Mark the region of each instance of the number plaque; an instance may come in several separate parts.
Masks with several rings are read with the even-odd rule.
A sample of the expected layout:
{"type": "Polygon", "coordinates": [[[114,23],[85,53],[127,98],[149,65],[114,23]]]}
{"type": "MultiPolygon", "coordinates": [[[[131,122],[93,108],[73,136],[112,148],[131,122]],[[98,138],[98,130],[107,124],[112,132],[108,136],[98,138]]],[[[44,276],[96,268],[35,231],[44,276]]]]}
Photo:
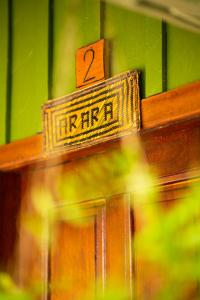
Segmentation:
{"type": "Polygon", "coordinates": [[[104,57],[104,49],[105,43],[103,39],[96,42],[85,47],[81,48],[78,49],[76,55],[76,84],[77,88],[81,88],[92,84],[105,79],[104,57]]]}
{"type": "Polygon", "coordinates": [[[131,132],[138,130],[140,126],[140,108],[139,97],[138,74],[137,70],[132,72],[128,72],[104,81],[91,87],[78,91],[70,95],[57,99],[48,101],[43,107],[44,141],[44,145],[47,152],[59,151],[69,149],[81,147],[85,147],[89,145],[125,135],[131,132]]]}

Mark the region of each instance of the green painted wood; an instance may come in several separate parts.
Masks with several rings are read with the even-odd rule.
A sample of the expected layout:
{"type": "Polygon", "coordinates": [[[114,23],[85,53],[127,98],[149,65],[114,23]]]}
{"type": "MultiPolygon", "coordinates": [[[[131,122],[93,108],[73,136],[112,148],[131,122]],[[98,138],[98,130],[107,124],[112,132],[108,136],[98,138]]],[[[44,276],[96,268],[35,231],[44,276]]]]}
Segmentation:
{"type": "Polygon", "coordinates": [[[75,55],[77,48],[78,48],[96,41],[100,39],[100,0],[62,0],[54,0],[53,33],[53,62],[51,96],[53,98],[61,96],[72,92],[76,89],[75,78],[75,55]]]}
{"type": "Polygon", "coordinates": [[[12,13],[13,19],[12,38],[12,86],[11,109],[11,141],[32,135],[41,130],[41,106],[48,98],[48,0],[13,0],[13,11],[12,13]]]}
{"type": "Polygon", "coordinates": [[[0,81],[0,143],[6,143],[6,132],[10,132],[9,139],[14,140],[34,134],[41,130],[41,106],[49,97],[54,98],[73,92],[75,88],[75,55],[76,49],[102,38],[106,38],[110,45],[109,52],[111,69],[110,76],[135,68],[142,70],[141,81],[142,98],[161,92],[166,88],[171,89],[199,79],[200,62],[199,58],[200,48],[200,35],[185,31],[170,25],[164,28],[162,22],[116,6],[95,0],[13,0],[12,19],[12,27],[8,33],[8,0],[0,0],[0,60],[1,64],[0,81]],[[13,50],[10,61],[8,61],[9,49],[13,50]],[[9,63],[12,68],[12,74],[8,75],[9,63]],[[6,119],[10,115],[10,127],[6,119]],[[8,46],[10,36],[12,49],[8,46]],[[8,109],[11,103],[11,111],[8,109]]]}
{"type": "Polygon", "coordinates": [[[168,24],[167,29],[167,69],[168,79],[167,86],[169,90],[175,88],[193,81],[200,80],[200,34],[193,33],[173,26],[168,24]]]}
{"type": "Polygon", "coordinates": [[[102,28],[102,35],[110,41],[110,50],[111,54],[110,58],[111,66],[111,74],[112,76],[128,70],[131,70],[136,68],[142,71],[141,78],[142,97],[146,97],[157,93],[162,92],[163,83],[162,82],[162,22],[149,17],[144,16],[129,10],[123,9],[122,7],[109,4],[105,4],[101,22],[105,22],[102,28]]]}
{"type": "Polygon", "coordinates": [[[8,55],[8,1],[6,0],[1,0],[0,3],[0,144],[4,144],[6,141],[6,118],[7,98],[7,87],[8,55]]]}

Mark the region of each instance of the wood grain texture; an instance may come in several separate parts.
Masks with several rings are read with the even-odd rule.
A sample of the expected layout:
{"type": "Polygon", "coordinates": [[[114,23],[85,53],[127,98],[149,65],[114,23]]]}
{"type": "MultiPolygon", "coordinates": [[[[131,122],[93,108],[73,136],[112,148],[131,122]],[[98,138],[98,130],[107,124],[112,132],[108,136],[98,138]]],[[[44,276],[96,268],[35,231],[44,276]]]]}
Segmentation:
{"type": "Polygon", "coordinates": [[[198,118],[195,120],[181,123],[165,127],[158,130],[151,130],[147,132],[143,132],[141,135],[142,146],[146,155],[148,163],[155,168],[160,177],[166,177],[172,175],[179,174],[179,176],[192,170],[194,171],[199,169],[200,163],[199,140],[200,142],[200,119],[198,118]]]}
{"type": "MultiPolygon", "coordinates": [[[[20,222],[18,256],[18,271],[20,284],[27,287],[37,279],[43,283],[47,275],[51,285],[51,299],[81,299],[81,296],[89,289],[90,291],[97,279],[102,285],[97,288],[101,290],[111,283],[115,285],[126,286],[131,294],[132,280],[131,244],[132,232],[130,211],[128,195],[119,195],[106,200],[106,202],[99,199],[89,199],[89,202],[80,201],[80,205],[86,212],[84,218],[88,217],[88,208],[94,208],[90,212],[90,218],[89,223],[82,226],[65,221],[57,221],[51,235],[51,245],[49,267],[45,264],[44,247],[40,249],[28,229],[20,222]],[[99,210],[99,201],[102,208],[99,210]],[[112,277],[113,272],[116,274],[112,277]]],[[[79,166],[82,162],[80,160],[47,169],[37,169],[33,171],[22,170],[22,179],[20,184],[21,190],[21,195],[20,204],[22,217],[27,216],[37,218],[37,214],[33,206],[32,192],[37,186],[48,187],[52,190],[55,190],[52,182],[56,182],[61,170],[66,176],[68,173],[73,175],[73,168],[75,173],[79,170],[79,166]]],[[[60,209],[64,207],[57,206],[55,200],[55,210],[60,209]]],[[[68,202],[66,198],[65,204],[67,209],[68,202]]],[[[46,251],[49,246],[46,243],[46,251]]]]}
{"type": "Polygon", "coordinates": [[[25,170],[20,173],[20,195],[19,200],[20,210],[18,218],[18,231],[17,254],[16,258],[17,270],[17,283],[20,287],[31,290],[34,286],[38,286],[38,290],[37,299],[46,299],[45,297],[47,293],[46,283],[47,263],[47,252],[48,248],[46,232],[47,226],[44,219],[42,219],[40,213],[35,207],[33,197],[33,190],[40,185],[44,184],[45,181],[44,172],[35,174],[25,170]]]}
{"type": "Polygon", "coordinates": [[[30,163],[39,160],[43,155],[42,148],[43,150],[42,143],[42,137],[41,135],[38,135],[20,140],[17,141],[0,147],[0,164],[6,166],[0,170],[8,169],[12,169],[12,165],[14,165],[17,167],[22,166],[29,162],[30,163]]]}
{"type": "Polygon", "coordinates": [[[84,226],[66,224],[66,222],[59,222],[56,227],[56,232],[52,241],[51,254],[51,274],[50,281],[52,286],[51,297],[52,300],[60,300],[81,299],[86,291],[90,288],[95,281],[95,242],[94,221],[84,226]]]}
{"type": "MultiPolygon", "coordinates": [[[[178,169],[179,175],[179,179],[183,179],[188,176],[191,177],[195,177],[199,175],[200,155],[199,151],[200,129],[200,120],[199,119],[188,122],[169,126],[168,127],[141,132],[140,137],[142,146],[147,158],[147,159],[151,166],[155,168],[157,173],[163,181],[173,181],[176,175],[178,169]]],[[[26,156],[21,156],[22,151],[21,144],[18,150],[13,146],[16,145],[11,143],[12,147],[8,147],[10,162],[1,155],[1,169],[5,171],[11,170],[26,166],[29,168],[43,168],[53,166],[68,161],[72,161],[78,158],[82,158],[99,153],[103,153],[107,149],[120,149],[121,140],[106,142],[81,150],[70,152],[66,154],[46,157],[40,152],[40,144],[41,140],[37,139],[36,143],[33,137],[33,143],[31,148],[28,147],[29,151],[27,151],[26,156]],[[39,145],[38,149],[36,149],[38,153],[34,150],[35,145],[39,145]],[[31,156],[30,148],[33,152],[34,156],[31,156]],[[16,161],[12,161],[13,157],[16,161]],[[14,153],[11,149],[14,149],[14,153]]],[[[128,143],[129,139],[128,137],[123,139],[123,141],[128,143]]],[[[6,147],[3,147],[3,153],[6,153],[6,147]]],[[[24,143],[25,147],[28,144],[24,143]]]]}
{"type": "MultiPolygon", "coordinates": [[[[184,119],[197,118],[200,114],[200,81],[190,84],[172,91],[157,95],[147,99],[142,100],[142,104],[141,109],[142,113],[142,130],[139,132],[142,136],[143,143],[148,144],[152,152],[151,157],[157,150],[159,153],[159,149],[156,149],[156,138],[151,138],[153,135],[153,130],[156,137],[160,136],[160,142],[163,140],[162,135],[168,130],[169,134],[165,138],[165,143],[163,143],[163,147],[168,147],[168,141],[172,139],[174,127],[178,128],[178,125],[173,125],[178,122],[183,123],[184,119]],[[164,129],[166,126],[170,129],[164,129]],[[170,130],[172,131],[170,136],[170,130]]],[[[66,154],[60,156],[56,155],[46,156],[43,151],[42,142],[42,135],[38,133],[38,135],[14,142],[0,147],[0,170],[4,171],[13,169],[43,161],[54,162],[60,160],[64,161],[91,154],[94,151],[103,151],[107,144],[109,143],[107,142],[84,149],[71,152],[66,152],[66,154]]],[[[197,133],[190,137],[196,139],[196,144],[191,144],[191,149],[198,146],[198,125],[191,121],[194,126],[197,133]]],[[[190,145],[182,141],[185,148],[189,148],[190,145]]],[[[112,145],[119,143],[120,141],[111,142],[112,145]]]]}
{"type": "Polygon", "coordinates": [[[105,69],[104,62],[105,64],[104,58],[105,54],[104,53],[105,43],[103,39],[98,41],[97,42],[84,47],[80,48],[76,51],[76,87],[79,88],[90,85],[93,83],[95,83],[105,79],[105,69]]]}
{"type": "MultiPolygon", "coordinates": [[[[0,190],[2,209],[0,215],[0,262],[3,269],[12,273],[15,261],[18,265],[18,282],[26,287],[37,281],[50,280],[52,289],[49,299],[80,299],[83,291],[99,277],[102,281],[102,289],[113,279],[120,282],[127,287],[132,295],[132,277],[133,273],[131,241],[133,231],[143,225],[140,219],[143,210],[135,211],[134,227],[133,225],[128,195],[120,195],[109,198],[102,205],[97,216],[94,207],[89,211],[92,221],[89,225],[82,228],[61,221],[56,224],[56,235],[52,237],[49,262],[37,246],[32,236],[22,226],[22,219],[18,220],[19,213],[38,217],[33,208],[31,190],[39,182],[42,186],[46,184],[52,186],[60,170],[63,175],[73,174],[80,175],[80,167],[89,156],[100,156],[113,149],[120,149],[122,140],[102,141],[102,143],[82,149],[77,149],[63,154],[47,156],[43,151],[41,134],[0,147],[0,190]],[[18,245],[17,258],[15,256],[15,245],[18,245]]],[[[141,104],[143,128],[139,134],[147,160],[157,171],[166,189],[161,200],[163,208],[167,211],[172,207],[174,202],[181,197],[185,182],[188,178],[199,177],[200,157],[199,147],[200,141],[200,81],[179,89],[143,100],[141,104]]],[[[35,132],[39,128],[40,116],[39,111],[33,123],[29,123],[33,108],[38,111],[38,105],[46,95],[47,88],[40,78],[46,79],[46,52],[48,2],[41,3],[32,1],[14,0],[14,21],[18,21],[14,29],[13,58],[14,58],[12,134],[13,139],[35,132]],[[43,65],[44,74],[38,74],[34,64],[37,60],[43,65]],[[43,8],[33,17],[33,12],[38,6],[43,8]],[[35,34],[41,42],[35,46],[35,34]],[[26,118],[22,120],[21,115],[25,112],[26,118]],[[40,33],[41,24],[46,21],[40,33]],[[22,87],[22,81],[26,86],[24,91],[22,87]],[[37,85],[37,92],[31,89],[37,85]],[[24,102],[23,110],[20,104],[24,102]],[[26,39],[20,43],[22,37],[26,39]],[[34,102],[36,95],[38,100],[34,102]],[[28,74],[24,80],[24,75],[28,74]]],[[[144,70],[143,95],[150,95],[162,91],[162,23],[104,3],[105,10],[102,14],[105,18],[102,22],[101,33],[111,39],[113,50],[113,61],[112,72],[116,73],[137,67],[144,70]],[[121,26],[124,19],[127,21],[121,26]]],[[[100,1],[87,0],[82,1],[54,0],[53,27],[52,95],[58,97],[75,89],[74,59],[75,49],[100,38],[100,1]],[[88,30],[92,23],[93,30],[88,30]]],[[[159,270],[153,269],[142,261],[136,261],[136,278],[142,295],[149,299],[154,297],[154,293],[159,285],[159,270]]],[[[185,55],[184,51],[178,62],[171,61],[168,70],[175,71],[171,76],[171,86],[176,83],[176,75],[181,72],[180,62],[185,55]]],[[[183,77],[197,79],[198,65],[191,67],[189,75],[185,73],[183,77]]],[[[174,59],[173,50],[168,56],[174,59]]],[[[87,201],[94,204],[93,197],[87,201]]],[[[124,141],[129,142],[128,136],[124,141]]],[[[47,244],[45,250],[49,250],[47,244]]],[[[176,49],[181,46],[177,44],[176,49]]]]}
{"type": "Polygon", "coordinates": [[[97,292],[100,292],[105,289],[106,283],[106,234],[105,236],[106,228],[106,206],[104,205],[101,210],[101,212],[96,215],[96,225],[95,229],[96,239],[96,258],[97,256],[96,265],[96,280],[100,282],[97,288],[97,292]]]}
{"type": "Polygon", "coordinates": [[[147,129],[164,125],[186,118],[190,118],[200,115],[200,81],[195,82],[176,89],[171,91],[156,95],[146,99],[143,99],[141,103],[142,119],[142,128],[147,129]]]}
{"type": "MultiPolygon", "coordinates": [[[[136,271],[137,291],[140,295],[146,294],[153,299],[155,293],[160,284],[157,269],[153,269],[134,253],[136,261],[134,270],[132,263],[132,233],[143,225],[140,219],[142,215],[142,208],[135,210],[135,217],[133,221],[129,195],[120,194],[107,197],[106,201],[101,201],[97,216],[94,206],[95,201],[94,194],[85,195],[85,190],[79,194],[80,205],[84,208],[90,203],[93,209],[89,211],[90,219],[92,215],[92,222],[82,228],[62,221],[56,222],[55,233],[52,237],[49,266],[44,255],[35,243],[32,236],[20,225],[18,256],[18,263],[19,281],[22,286],[28,286],[37,279],[43,282],[48,279],[51,283],[51,300],[63,299],[74,299],[79,300],[87,288],[99,278],[102,282],[101,289],[112,284],[117,288],[125,286],[132,295],[132,275],[136,271]]],[[[181,180],[176,176],[185,172],[187,177],[187,170],[191,168],[199,169],[200,157],[199,149],[200,135],[200,117],[164,127],[149,129],[140,133],[140,138],[148,161],[153,167],[157,167],[161,177],[174,176],[173,181],[181,180]]],[[[10,173],[1,173],[0,191],[4,190],[3,199],[7,201],[16,196],[15,192],[20,191],[19,200],[22,214],[26,213],[31,214],[35,219],[36,215],[32,205],[32,189],[37,186],[48,187],[53,192],[55,204],[58,200],[54,187],[60,175],[81,177],[81,169],[93,153],[93,160],[114,148],[120,149],[120,141],[110,141],[102,144],[66,155],[59,160],[57,156],[53,164],[47,164],[35,165],[32,160],[33,167],[29,169],[20,169],[21,180],[17,181],[15,176],[11,179],[14,185],[10,185],[9,177],[10,173]],[[6,185],[2,184],[3,179],[6,185]]],[[[162,205],[166,207],[165,202],[172,202],[180,197],[185,185],[181,183],[166,186],[166,191],[163,195],[162,205]],[[174,192],[170,191],[171,186],[174,192]]],[[[0,240],[5,241],[5,230],[0,232],[0,240]]],[[[7,212],[10,206],[5,206],[5,216],[13,217],[7,212]]],[[[7,260],[4,254],[2,263],[7,260]]],[[[90,175],[94,176],[91,169],[90,175]]],[[[48,248],[46,244],[46,253],[48,248]]],[[[12,242],[16,242],[11,238],[12,242]]]]}
{"type": "Polygon", "coordinates": [[[132,276],[133,272],[132,257],[132,242],[131,238],[132,234],[132,224],[130,206],[130,199],[129,195],[119,195],[121,196],[116,196],[108,200],[106,210],[107,210],[106,217],[106,247],[105,245],[106,253],[106,269],[107,285],[112,284],[116,285],[116,287],[118,283],[123,289],[128,289],[131,298],[132,292],[132,276]]]}
{"type": "Polygon", "coordinates": [[[12,276],[16,276],[16,264],[15,264],[17,252],[18,235],[19,233],[18,223],[20,208],[21,183],[21,179],[19,174],[11,173],[6,174],[0,174],[0,201],[1,205],[0,214],[0,265],[1,271],[9,272],[12,276]]]}

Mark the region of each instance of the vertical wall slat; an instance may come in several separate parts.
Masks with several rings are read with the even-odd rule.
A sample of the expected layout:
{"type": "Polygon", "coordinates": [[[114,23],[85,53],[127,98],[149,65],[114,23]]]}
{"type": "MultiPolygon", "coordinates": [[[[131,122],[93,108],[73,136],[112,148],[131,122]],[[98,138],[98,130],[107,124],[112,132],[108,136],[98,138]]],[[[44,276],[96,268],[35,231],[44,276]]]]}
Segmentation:
{"type": "Polygon", "coordinates": [[[8,12],[9,8],[8,7],[8,1],[4,0],[1,0],[0,3],[0,56],[0,144],[4,144],[6,141],[6,129],[7,99],[7,89],[8,69],[8,23],[9,19],[8,12]]]}
{"type": "Polygon", "coordinates": [[[146,97],[157,93],[162,92],[162,22],[152,18],[141,15],[130,10],[125,9],[120,6],[111,5],[106,3],[104,6],[105,12],[102,14],[103,18],[100,22],[104,22],[103,29],[103,35],[110,41],[111,47],[111,75],[113,75],[136,68],[142,71],[142,96],[146,97]]]}
{"type": "MultiPolygon", "coordinates": [[[[163,92],[163,74],[162,70],[163,66],[163,39],[162,22],[153,18],[145,17],[146,20],[145,25],[145,46],[142,51],[142,49],[140,49],[141,54],[138,58],[142,60],[143,56],[142,54],[144,50],[145,56],[145,93],[145,98],[158,93],[163,92]]],[[[138,35],[140,31],[138,27],[138,35]]],[[[142,17],[141,20],[142,23],[142,17]]]]}
{"type": "Polygon", "coordinates": [[[54,14],[53,43],[54,48],[53,51],[53,63],[52,86],[51,93],[53,98],[58,97],[73,92],[75,89],[75,55],[77,48],[81,47],[90,43],[94,42],[100,38],[100,0],[74,0],[76,1],[68,0],[54,0],[54,14]]]}
{"type": "Polygon", "coordinates": [[[200,35],[195,33],[190,32],[173,26],[171,25],[167,25],[167,35],[168,39],[167,46],[168,44],[167,51],[167,58],[168,64],[167,62],[168,84],[168,89],[172,89],[177,87],[200,79],[200,35]]]}
{"type": "Polygon", "coordinates": [[[41,105],[48,99],[48,0],[39,1],[41,0],[13,0],[13,10],[12,14],[13,18],[12,27],[12,34],[13,38],[12,43],[12,86],[11,109],[11,140],[19,139],[27,136],[32,135],[41,130],[41,105]]]}
{"type": "Polygon", "coordinates": [[[167,25],[164,31],[162,22],[108,3],[101,4],[101,13],[100,9],[100,1],[86,0],[43,0],[14,0],[10,1],[2,0],[0,4],[0,59],[1,63],[0,82],[0,144],[4,143],[10,139],[15,140],[34,134],[41,130],[41,106],[49,97],[57,97],[75,91],[75,53],[77,48],[97,40],[101,37],[110,40],[111,76],[118,74],[124,71],[136,68],[142,71],[141,82],[142,98],[200,79],[199,74],[200,62],[199,58],[200,46],[200,39],[199,35],[175,27],[171,25],[167,25]],[[12,75],[8,77],[9,55],[9,36],[12,37],[11,44],[12,75]],[[12,18],[12,36],[9,30],[9,14],[8,5],[13,1],[12,18]],[[54,8],[49,9],[49,2],[54,8]],[[163,33],[165,35],[163,43],[163,33]]]}

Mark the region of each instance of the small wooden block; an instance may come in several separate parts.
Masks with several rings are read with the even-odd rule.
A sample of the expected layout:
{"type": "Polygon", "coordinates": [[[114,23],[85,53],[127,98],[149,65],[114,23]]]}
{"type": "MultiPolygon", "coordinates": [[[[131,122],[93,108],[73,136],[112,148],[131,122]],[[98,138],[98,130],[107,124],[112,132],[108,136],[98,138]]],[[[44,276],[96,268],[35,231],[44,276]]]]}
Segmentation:
{"type": "Polygon", "coordinates": [[[104,55],[104,47],[105,43],[103,38],[95,43],[92,44],[82,48],[79,48],[76,53],[76,86],[77,88],[81,88],[91,84],[105,79],[104,55]]]}

